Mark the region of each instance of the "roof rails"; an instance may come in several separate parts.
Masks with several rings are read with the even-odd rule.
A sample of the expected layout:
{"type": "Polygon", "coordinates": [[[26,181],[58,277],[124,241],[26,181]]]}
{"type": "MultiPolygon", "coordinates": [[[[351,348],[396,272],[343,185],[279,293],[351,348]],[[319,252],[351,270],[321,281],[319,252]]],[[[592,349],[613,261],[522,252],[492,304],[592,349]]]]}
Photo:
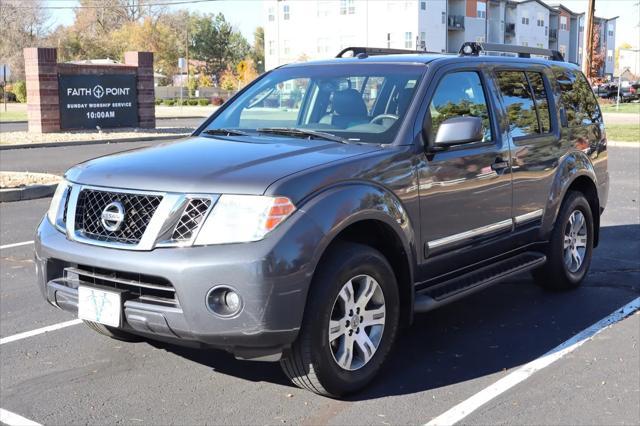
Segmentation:
{"type": "Polygon", "coordinates": [[[375,56],[381,55],[400,54],[422,54],[430,52],[415,50],[400,49],[386,48],[362,47],[347,47],[342,50],[337,54],[336,58],[357,57],[358,55],[375,56]],[[352,52],[351,55],[345,55],[349,52],[352,52]]]}
{"type": "Polygon", "coordinates": [[[547,49],[524,46],[511,45],[491,43],[465,42],[460,49],[459,54],[463,56],[479,56],[480,52],[491,52],[514,53],[521,58],[529,58],[533,55],[545,56],[554,61],[560,61],[564,62],[564,57],[559,51],[547,49]]]}

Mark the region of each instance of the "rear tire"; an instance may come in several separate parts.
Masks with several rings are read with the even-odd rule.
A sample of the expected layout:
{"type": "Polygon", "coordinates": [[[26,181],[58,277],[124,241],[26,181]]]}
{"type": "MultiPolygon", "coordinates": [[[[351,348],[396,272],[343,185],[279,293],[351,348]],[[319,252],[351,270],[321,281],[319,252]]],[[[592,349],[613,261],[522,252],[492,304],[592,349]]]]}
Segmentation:
{"type": "Polygon", "coordinates": [[[562,291],[576,288],[580,285],[587,273],[591,262],[594,236],[594,223],[591,208],[587,200],[581,192],[571,191],[567,195],[561,207],[546,250],[547,258],[546,264],[532,273],[537,284],[549,290],[562,291]]]}
{"type": "Polygon", "coordinates": [[[108,326],[102,324],[84,320],[83,322],[91,329],[96,332],[105,336],[118,340],[130,342],[138,342],[143,340],[142,338],[136,335],[123,331],[119,329],[108,326]]]}
{"type": "Polygon", "coordinates": [[[297,339],[281,361],[281,365],[286,375],[298,386],[324,396],[338,397],[361,390],[374,378],[381,368],[395,340],[399,321],[399,297],[396,279],[390,264],[380,252],[368,246],[351,243],[341,243],[333,247],[317,268],[308,296],[302,327],[297,339]]]}

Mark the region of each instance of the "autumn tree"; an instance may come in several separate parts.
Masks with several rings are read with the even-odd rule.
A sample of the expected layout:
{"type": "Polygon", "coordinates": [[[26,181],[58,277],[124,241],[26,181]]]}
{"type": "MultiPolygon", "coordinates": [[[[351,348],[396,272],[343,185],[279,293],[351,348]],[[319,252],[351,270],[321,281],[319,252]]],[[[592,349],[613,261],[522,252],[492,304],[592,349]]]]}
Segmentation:
{"type": "Polygon", "coordinates": [[[43,6],[44,2],[40,0],[34,0],[28,3],[17,0],[0,0],[0,56],[2,63],[6,63],[10,66],[12,80],[24,80],[24,70],[23,49],[27,47],[35,47],[41,45],[48,28],[46,24],[48,16],[43,6]],[[24,7],[26,3],[31,7],[24,7]]]}
{"type": "Polygon", "coordinates": [[[265,69],[264,46],[264,27],[257,27],[254,33],[254,40],[250,56],[254,63],[256,68],[256,71],[260,74],[264,73],[265,69]]]}

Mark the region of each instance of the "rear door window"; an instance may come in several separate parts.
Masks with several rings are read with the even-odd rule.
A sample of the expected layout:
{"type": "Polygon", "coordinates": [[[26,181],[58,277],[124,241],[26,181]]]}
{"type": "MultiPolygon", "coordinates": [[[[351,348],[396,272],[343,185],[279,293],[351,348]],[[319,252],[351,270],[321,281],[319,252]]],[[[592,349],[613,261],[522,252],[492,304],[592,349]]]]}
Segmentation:
{"type": "Polygon", "coordinates": [[[551,124],[548,97],[542,74],[537,72],[511,71],[501,71],[496,73],[498,86],[506,109],[509,121],[509,129],[513,138],[549,133],[551,124]]]}
{"type": "Polygon", "coordinates": [[[541,73],[533,72],[527,72],[526,74],[533,92],[538,114],[540,129],[542,133],[546,133],[550,132],[550,118],[549,103],[547,94],[542,75],[541,73]]]}
{"type": "Polygon", "coordinates": [[[497,72],[497,82],[507,111],[509,122],[509,127],[512,137],[519,137],[532,135],[540,133],[539,125],[533,98],[525,73],[518,71],[497,72]]]}

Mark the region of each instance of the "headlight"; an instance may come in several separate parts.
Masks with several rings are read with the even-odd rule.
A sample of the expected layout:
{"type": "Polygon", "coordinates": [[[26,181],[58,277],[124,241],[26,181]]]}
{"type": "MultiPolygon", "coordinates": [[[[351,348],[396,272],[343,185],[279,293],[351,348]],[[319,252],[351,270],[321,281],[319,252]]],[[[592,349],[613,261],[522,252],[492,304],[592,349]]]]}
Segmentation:
{"type": "Polygon", "coordinates": [[[245,242],[258,241],[282,222],[295,211],[295,207],[287,197],[253,196],[249,195],[222,195],[217,202],[212,211],[204,223],[195,241],[195,245],[204,245],[245,242]]]}
{"type": "Polygon", "coordinates": [[[47,214],[48,219],[52,225],[59,227],[61,226],[61,221],[63,213],[62,210],[63,206],[61,205],[64,197],[67,193],[69,187],[69,183],[63,179],[58,185],[51,201],[47,214]]]}

